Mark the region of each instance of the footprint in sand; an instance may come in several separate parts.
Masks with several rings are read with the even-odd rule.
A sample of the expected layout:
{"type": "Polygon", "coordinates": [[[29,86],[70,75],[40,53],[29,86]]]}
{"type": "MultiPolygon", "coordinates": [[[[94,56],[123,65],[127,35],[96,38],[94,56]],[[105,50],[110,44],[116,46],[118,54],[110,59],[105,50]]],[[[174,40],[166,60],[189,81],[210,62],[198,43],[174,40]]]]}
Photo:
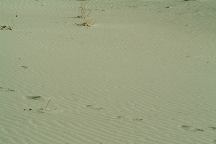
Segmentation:
{"type": "Polygon", "coordinates": [[[192,126],[186,125],[181,125],[181,128],[186,131],[197,132],[204,132],[204,129],[198,128],[193,128],[192,126]]]}
{"type": "Polygon", "coordinates": [[[123,116],[119,115],[114,118],[119,119],[125,118],[123,116]]]}
{"type": "Polygon", "coordinates": [[[22,65],[23,66],[19,66],[24,69],[28,69],[28,66],[22,65]]]}
{"type": "Polygon", "coordinates": [[[24,111],[29,110],[27,111],[32,111],[32,108],[27,108],[29,109],[24,108],[24,111]]]}
{"type": "Polygon", "coordinates": [[[26,96],[26,99],[33,100],[41,100],[42,98],[42,96],[38,95],[34,95],[36,96],[26,96]]]}
{"type": "Polygon", "coordinates": [[[214,131],[216,130],[216,127],[212,126],[208,127],[208,128],[214,131]]]}
{"type": "Polygon", "coordinates": [[[15,92],[15,90],[10,88],[5,88],[1,86],[0,89],[1,91],[10,92],[15,92]]]}
{"type": "Polygon", "coordinates": [[[86,107],[91,109],[99,111],[105,109],[103,107],[99,107],[92,105],[86,105],[86,107]]]}
{"type": "Polygon", "coordinates": [[[196,128],[191,131],[195,132],[204,132],[204,129],[198,128],[196,128]]]}
{"type": "Polygon", "coordinates": [[[123,120],[127,119],[125,117],[121,115],[116,115],[118,116],[113,116],[112,119],[122,120],[125,119],[123,120]]]}
{"type": "Polygon", "coordinates": [[[186,125],[181,125],[181,127],[183,130],[190,131],[192,128],[192,126],[186,125]]]}
{"type": "Polygon", "coordinates": [[[5,25],[1,25],[0,28],[0,30],[12,30],[12,27],[10,26],[5,25]]]}
{"type": "MultiPolygon", "coordinates": [[[[64,111],[62,110],[58,110],[58,108],[53,105],[50,105],[51,101],[51,99],[47,99],[49,100],[44,104],[39,107],[35,108],[24,108],[23,110],[27,112],[32,111],[32,112],[43,113],[60,113],[64,111]]],[[[39,95],[35,95],[37,96],[26,96],[25,98],[29,100],[36,101],[40,102],[41,100],[44,101],[43,97],[39,95]]]]}
{"type": "Polygon", "coordinates": [[[133,121],[135,121],[139,122],[143,121],[143,118],[134,118],[133,121]]]}
{"type": "Polygon", "coordinates": [[[7,90],[5,91],[11,92],[15,92],[15,90],[13,89],[7,88],[7,90]]]}

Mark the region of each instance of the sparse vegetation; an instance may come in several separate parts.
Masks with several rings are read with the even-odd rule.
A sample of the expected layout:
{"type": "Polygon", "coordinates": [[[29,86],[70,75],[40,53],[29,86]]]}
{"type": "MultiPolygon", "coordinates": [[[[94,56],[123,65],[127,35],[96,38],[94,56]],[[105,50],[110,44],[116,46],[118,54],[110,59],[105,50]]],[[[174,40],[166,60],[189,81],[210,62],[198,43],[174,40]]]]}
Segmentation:
{"type": "Polygon", "coordinates": [[[80,23],[76,23],[76,25],[81,26],[85,26],[89,27],[93,25],[94,25],[95,22],[93,18],[90,18],[91,10],[87,8],[86,3],[81,3],[81,5],[79,9],[80,9],[80,15],[79,15],[75,18],[80,18],[81,20],[81,22],[80,23]]]}

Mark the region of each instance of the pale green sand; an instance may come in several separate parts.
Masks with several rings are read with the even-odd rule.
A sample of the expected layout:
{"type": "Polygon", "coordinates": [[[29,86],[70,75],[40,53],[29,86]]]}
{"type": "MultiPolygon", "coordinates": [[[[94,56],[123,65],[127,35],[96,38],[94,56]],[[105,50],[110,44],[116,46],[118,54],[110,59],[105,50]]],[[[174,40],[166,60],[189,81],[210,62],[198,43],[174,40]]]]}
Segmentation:
{"type": "Polygon", "coordinates": [[[0,140],[0,144],[216,144],[216,24],[216,0],[210,0],[91,0],[87,1],[69,0],[0,0],[0,140]]]}

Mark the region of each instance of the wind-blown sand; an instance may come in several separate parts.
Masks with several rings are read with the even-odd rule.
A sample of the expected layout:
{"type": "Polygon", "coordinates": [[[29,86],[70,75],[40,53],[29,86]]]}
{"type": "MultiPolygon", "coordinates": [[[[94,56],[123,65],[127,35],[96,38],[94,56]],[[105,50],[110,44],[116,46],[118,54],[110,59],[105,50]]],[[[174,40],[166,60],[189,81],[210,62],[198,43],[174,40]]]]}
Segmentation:
{"type": "Polygon", "coordinates": [[[0,140],[0,144],[216,144],[216,138],[216,34],[216,0],[210,0],[119,0],[91,0],[86,3],[86,7],[91,10],[89,17],[95,21],[89,26],[80,26],[80,14],[79,7],[85,1],[65,0],[0,0],[0,7],[0,140]]]}

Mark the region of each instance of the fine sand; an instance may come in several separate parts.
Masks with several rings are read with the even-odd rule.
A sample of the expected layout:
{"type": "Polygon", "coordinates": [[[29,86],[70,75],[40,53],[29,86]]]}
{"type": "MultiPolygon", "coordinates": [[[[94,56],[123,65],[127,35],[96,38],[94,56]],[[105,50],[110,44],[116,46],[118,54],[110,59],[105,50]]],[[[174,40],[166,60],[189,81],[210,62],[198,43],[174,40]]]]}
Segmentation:
{"type": "Polygon", "coordinates": [[[86,1],[80,0],[0,0],[0,144],[216,144],[216,0],[90,0],[86,1]]]}

